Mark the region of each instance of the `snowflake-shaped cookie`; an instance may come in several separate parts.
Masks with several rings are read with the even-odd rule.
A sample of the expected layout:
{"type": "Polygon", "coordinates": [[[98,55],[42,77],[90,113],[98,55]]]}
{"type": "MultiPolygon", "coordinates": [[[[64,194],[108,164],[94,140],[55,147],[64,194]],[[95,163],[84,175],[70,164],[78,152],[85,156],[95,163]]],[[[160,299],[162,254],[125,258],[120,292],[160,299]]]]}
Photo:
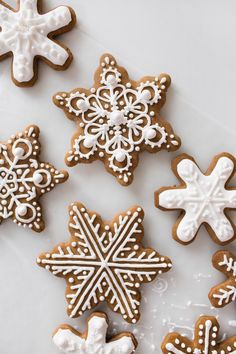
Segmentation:
{"type": "Polygon", "coordinates": [[[131,333],[127,332],[121,333],[113,337],[107,342],[106,340],[106,336],[108,325],[108,321],[107,317],[104,313],[98,312],[92,314],[87,321],[87,328],[86,332],[82,334],[69,325],[63,325],[58,328],[55,332],[53,336],[53,341],[58,348],[65,354],[131,354],[134,352],[137,345],[137,342],[135,338],[131,333]]]}
{"type": "Polygon", "coordinates": [[[195,332],[194,339],[190,340],[184,336],[174,332],[167,335],[164,340],[162,344],[162,350],[164,354],[226,354],[232,354],[236,352],[236,336],[231,337],[220,342],[219,342],[218,338],[219,334],[219,325],[217,320],[215,317],[207,316],[201,316],[198,320],[195,326],[195,332]]]}
{"type": "Polygon", "coordinates": [[[218,307],[223,307],[231,302],[236,301],[236,258],[233,254],[228,251],[219,251],[214,254],[212,259],[212,263],[215,268],[222,272],[227,276],[227,280],[217,285],[212,288],[209,294],[209,298],[213,306],[218,307]]]}
{"type": "Polygon", "coordinates": [[[54,103],[64,110],[67,116],[77,123],[78,129],[72,140],[72,146],[66,157],[67,166],[73,166],[81,162],[89,163],[97,159],[103,161],[107,170],[116,177],[123,186],[131,183],[133,178],[133,171],[137,165],[139,152],[145,150],[156,152],[163,148],[172,151],[180,148],[180,139],[174,134],[170,125],[159,116],[160,109],[165,102],[167,89],[170,84],[170,77],[166,74],[162,74],[158,77],[145,77],[138,81],[131,81],[125,69],[117,65],[116,61],[110,54],[104,54],[100,60],[100,64],[94,76],[94,85],[90,90],[78,88],[70,92],[59,92],[54,97],[54,103]]]}
{"type": "Polygon", "coordinates": [[[64,6],[60,6],[53,10],[44,14],[41,13],[42,4],[42,0],[18,0],[18,10],[12,8],[4,2],[0,0],[0,59],[4,59],[7,56],[12,55],[12,78],[16,85],[21,86],[29,86],[33,85],[37,78],[37,59],[41,58],[49,65],[57,70],[62,70],[68,67],[72,59],[72,55],[69,49],[53,40],[54,36],[68,31],[74,26],[75,20],[75,16],[74,12],[70,7],[64,6]]]}
{"type": "Polygon", "coordinates": [[[155,202],[156,206],[163,210],[172,209],[183,211],[173,228],[173,237],[181,243],[187,244],[193,241],[201,224],[205,225],[209,233],[214,241],[220,244],[225,244],[231,242],[235,237],[235,227],[230,219],[226,214],[226,210],[231,209],[236,209],[236,188],[227,187],[228,183],[234,174],[236,166],[234,157],[227,153],[222,153],[214,158],[205,174],[201,172],[193,158],[183,153],[173,161],[172,170],[180,181],[180,185],[176,187],[166,187],[162,188],[155,193],[155,202]]]}
{"type": "Polygon", "coordinates": [[[27,226],[35,231],[39,232],[44,229],[44,223],[42,219],[42,211],[38,200],[40,196],[48,192],[58,184],[63,182],[69,177],[66,171],[59,171],[50,164],[39,161],[40,145],[38,140],[40,129],[33,125],[26,128],[24,132],[11,137],[6,143],[0,143],[0,223],[5,219],[11,217],[14,222],[25,227],[27,226]]]}
{"type": "Polygon", "coordinates": [[[79,317],[87,310],[94,308],[98,303],[106,301],[112,310],[121,314],[127,322],[136,323],[140,316],[139,310],[141,298],[139,290],[141,283],[150,282],[159,274],[166,272],[171,268],[171,261],[166,257],[161,256],[151,248],[143,248],[141,242],[143,235],[142,223],[144,215],[143,210],[136,206],[118,215],[109,223],[104,223],[99,215],[86,209],[81,203],[73,203],[69,209],[70,218],[69,227],[71,235],[70,241],[59,245],[50,252],[42,254],[37,261],[39,265],[51,271],[54,275],[65,278],[67,283],[66,296],[68,304],[68,313],[70,317],[79,317]]]}

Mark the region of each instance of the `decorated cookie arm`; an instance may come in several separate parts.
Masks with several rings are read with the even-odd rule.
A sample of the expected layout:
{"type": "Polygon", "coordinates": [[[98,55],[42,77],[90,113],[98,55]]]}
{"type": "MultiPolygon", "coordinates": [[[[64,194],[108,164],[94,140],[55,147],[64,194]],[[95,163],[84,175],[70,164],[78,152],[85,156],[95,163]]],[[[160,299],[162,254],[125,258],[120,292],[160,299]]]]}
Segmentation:
{"type": "MultiPolygon", "coordinates": [[[[218,353],[222,353],[229,354],[235,354],[236,352],[236,336],[232,336],[234,337],[231,337],[222,342],[219,346],[218,353]]],[[[213,354],[217,354],[217,353],[213,353],[213,354]]]]}
{"type": "Polygon", "coordinates": [[[79,334],[76,335],[73,331],[72,327],[67,325],[63,325],[57,329],[53,336],[53,341],[54,343],[63,353],[68,354],[72,352],[80,354],[79,353],[79,351],[82,350],[82,347],[85,341],[83,338],[81,338],[79,334]]]}
{"type": "Polygon", "coordinates": [[[47,13],[41,15],[44,21],[45,25],[45,29],[49,34],[54,31],[58,30],[58,27],[62,28],[68,26],[73,19],[72,13],[74,15],[74,11],[69,7],[65,6],[59,6],[47,13]]]}

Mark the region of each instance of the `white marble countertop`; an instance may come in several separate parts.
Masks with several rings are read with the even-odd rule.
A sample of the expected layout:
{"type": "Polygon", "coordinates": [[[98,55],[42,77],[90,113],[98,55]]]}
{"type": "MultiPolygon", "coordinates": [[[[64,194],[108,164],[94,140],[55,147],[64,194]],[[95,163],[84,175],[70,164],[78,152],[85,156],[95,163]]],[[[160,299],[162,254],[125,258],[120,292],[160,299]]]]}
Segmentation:
{"type": "MultiPolygon", "coordinates": [[[[64,155],[68,149],[75,127],[51,101],[51,95],[60,90],[70,90],[76,87],[90,87],[101,54],[108,51],[115,56],[120,65],[125,66],[133,80],[145,75],[157,75],[162,72],[171,74],[172,82],[162,114],[172,125],[175,131],[182,139],[182,147],[177,153],[142,153],[133,184],[126,188],[120,186],[99,162],[68,168],[70,177],[68,181],[41,199],[47,228],[40,234],[18,227],[9,220],[1,224],[0,231],[0,352],[4,354],[60,354],[51,339],[52,332],[60,323],[69,323],[84,331],[86,315],[73,321],[67,317],[64,295],[65,285],[63,280],[55,277],[35,264],[36,257],[43,251],[49,250],[59,242],[68,240],[69,234],[67,227],[68,217],[67,207],[73,201],[81,201],[90,209],[95,210],[108,220],[116,213],[138,203],[146,210],[144,243],[171,257],[174,267],[172,271],[162,276],[163,282],[157,281],[143,287],[142,317],[137,326],[129,326],[117,315],[112,314],[105,305],[97,308],[106,310],[111,319],[111,329],[134,331],[139,341],[138,353],[160,353],[160,343],[164,335],[173,328],[191,336],[191,327],[200,314],[218,314],[223,333],[236,334],[236,330],[229,321],[236,319],[235,304],[220,310],[211,309],[207,295],[211,287],[224,277],[211,267],[211,255],[221,247],[213,243],[205,230],[201,229],[195,242],[185,248],[171,238],[171,228],[178,214],[174,212],[164,213],[154,207],[153,192],[161,186],[174,184],[176,180],[171,171],[170,164],[172,158],[183,152],[193,155],[204,171],[215,154],[224,151],[234,154],[236,150],[235,96],[236,68],[236,24],[235,20],[236,4],[234,0],[179,1],[143,0],[47,0],[45,6],[46,11],[62,3],[72,6],[77,13],[78,23],[74,30],[59,38],[71,48],[75,60],[66,72],[57,72],[40,62],[38,81],[34,87],[26,89],[16,87],[10,80],[10,59],[0,62],[0,88],[1,140],[6,140],[10,135],[22,130],[32,122],[41,128],[42,158],[51,162],[59,168],[65,168],[64,155]],[[168,286],[165,292],[159,293],[166,280],[168,286]]],[[[235,242],[226,248],[236,251],[235,242]]],[[[236,221],[235,213],[231,216],[236,221]]]]}

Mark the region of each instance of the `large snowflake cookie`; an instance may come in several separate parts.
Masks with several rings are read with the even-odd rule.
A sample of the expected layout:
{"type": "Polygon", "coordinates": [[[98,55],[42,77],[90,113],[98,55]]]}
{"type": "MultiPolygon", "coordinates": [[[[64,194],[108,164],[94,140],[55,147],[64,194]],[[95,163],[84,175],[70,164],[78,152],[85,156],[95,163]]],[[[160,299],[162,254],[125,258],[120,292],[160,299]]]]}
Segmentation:
{"type": "Polygon", "coordinates": [[[42,0],[18,0],[18,10],[12,8],[4,2],[0,0],[0,59],[4,59],[7,56],[12,55],[12,78],[16,85],[21,86],[29,86],[33,85],[37,78],[37,61],[40,57],[42,59],[53,68],[57,70],[62,70],[68,67],[72,59],[72,54],[68,48],[54,40],[55,36],[70,30],[74,26],[76,19],[74,11],[70,7],[64,6],[60,6],[46,13],[42,14],[42,0]]]}
{"type": "Polygon", "coordinates": [[[42,217],[42,211],[38,199],[44,194],[52,190],[56,185],[65,181],[69,177],[66,171],[60,171],[55,168],[51,164],[39,161],[40,145],[38,139],[40,130],[37,126],[33,125],[26,128],[24,132],[14,135],[5,143],[0,143],[0,222],[10,217],[16,223],[25,227],[27,226],[35,231],[39,232],[44,229],[44,223],[42,217]]]}
{"type": "Polygon", "coordinates": [[[162,74],[158,77],[144,77],[137,82],[130,79],[125,69],[117,65],[116,60],[109,54],[104,54],[100,60],[100,64],[94,76],[94,86],[90,89],[77,88],[70,92],[59,92],[53,98],[56,105],[63,109],[68,118],[76,122],[78,129],[71,141],[71,149],[66,156],[66,162],[70,167],[82,162],[89,163],[97,159],[103,161],[108,172],[114,175],[123,186],[131,183],[133,178],[133,171],[137,165],[139,152],[145,150],[156,152],[162,149],[172,151],[180,148],[180,139],[174,134],[170,125],[159,116],[159,111],[165,102],[167,89],[170,84],[170,77],[166,74],[162,74]]]}
{"type": "Polygon", "coordinates": [[[228,304],[236,300],[236,258],[233,254],[228,251],[222,251],[224,250],[216,252],[213,256],[212,261],[213,266],[217,269],[225,274],[228,279],[217,285],[212,288],[209,294],[209,298],[213,306],[218,307],[223,307],[228,304]]]}
{"type": "Polygon", "coordinates": [[[182,244],[188,244],[193,241],[201,225],[204,224],[212,239],[219,244],[225,244],[230,242],[234,239],[236,234],[234,225],[226,213],[228,209],[236,209],[236,188],[228,187],[229,182],[235,173],[236,167],[235,157],[227,153],[223,153],[214,157],[207,171],[203,174],[192,157],[185,154],[180,155],[173,161],[172,168],[173,171],[181,183],[179,186],[161,188],[155,194],[155,202],[156,206],[163,210],[173,209],[174,210],[182,210],[181,214],[173,228],[173,237],[182,244]]]}
{"type": "Polygon", "coordinates": [[[167,335],[164,340],[162,344],[162,350],[164,354],[228,354],[232,354],[236,352],[236,336],[231,337],[222,341],[218,340],[219,334],[219,325],[217,320],[215,317],[207,316],[201,316],[198,320],[195,326],[195,332],[194,339],[190,340],[186,337],[174,332],[167,335]]]}
{"type": "Polygon", "coordinates": [[[50,271],[55,275],[64,278],[67,284],[66,297],[68,304],[68,313],[70,317],[77,317],[82,315],[86,310],[90,310],[101,302],[106,301],[112,310],[121,314],[127,322],[136,323],[140,316],[139,308],[141,299],[140,288],[142,283],[151,282],[157,275],[168,271],[172,265],[169,259],[160,255],[152,249],[143,247],[141,243],[144,231],[142,224],[144,213],[140,207],[134,206],[126,212],[120,213],[110,223],[104,223],[99,215],[86,209],[81,203],[73,203],[69,209],[69,228],[71,235],[69,242],[58,245],[50,252],[44,253],[37,259],[37,263],[50,271]]]}
{"type": "Polygon", "coordinates": [[[137,342],[135,338],[132,334],[128,332],[124,332],[117,335],[113,337],[108,341],[106,341],[106,337],[108,326],[108,321],[107,317],[105,313],[98,312],[92,314],[87,321],[87,328],[86,332],[82,334],[69,325],[61,325],[55,332],[53,336],[53,341],[58,348],[65,354],[130,354],[134,352],[137,346],[137,342]]]}

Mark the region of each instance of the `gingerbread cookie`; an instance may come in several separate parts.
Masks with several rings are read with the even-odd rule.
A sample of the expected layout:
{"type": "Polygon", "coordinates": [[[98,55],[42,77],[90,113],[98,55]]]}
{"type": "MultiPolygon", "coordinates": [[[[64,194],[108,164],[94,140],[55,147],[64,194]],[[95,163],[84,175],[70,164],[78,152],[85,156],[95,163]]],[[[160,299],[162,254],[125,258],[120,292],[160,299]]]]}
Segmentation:
{"type": "Polygon", "coordinates": [[[143,247],[141,243],[144,232],[142,224],[144,213],[140,207],[134,206],[127,211],[119,214],[109,223],[103,222],[99,215],[86,209],[81,203],[73,203],[69,209],[69,228],[71,235],[69,242],[60,244],[50,252],[43,253],[37,260],[38,265],[47,269],[57,276],[64,278],[67,284],[66,297],[68,304],[68,314],[71,318],[80,316],[87,310],[91,310],[101,302],[106,301],[112,310],[122,315],[127,322],[136,323],[140,316],[139,308],[141,299],[140,288],[142,283],[151,282],[157,275],[168,271],[172,265],[168,258],[160,255],[152,249],[143,247]]]}
{"type": "Polygon", "coordinates": [[[82,334],[69,325],[61,325],[55,332],[53,336],[53,341],[55,344],[63,353],[68,354],[72,353],[77,354],[130,354],[134,352],[137,346],[137,342],[135,338],[132,334],[128,332],[124,332],[112,337],[107,343],[106,339],[106,335],[108,326],[108,319],[105,313],[95,312],[88,318],[87,323],[87,328],[86,332],[82,334]]]}
{"type": "Polygon", "coordinates": [[[0,38],[0,60],[12,55],[12,79],[17,86],[32,86],[37,79],[38,73],[38,67],[37,62],[39,58],[43,59],[48,65],[57,70],[63,70],[68,67],[72,59],[72,54],[69,49],[53,39],[56,36],[72,29],[76,21],[76,17],[74,12],[69,6],[60,6],[46,13],[42,14],[42,0],[18,0],[18,6],[17,11],[1,0],[0,1],[0,25],[1,29],[0,38]]]}
{"type": "Polygon", "coordinates": [[[195,332],[194,339],[190,340],[184,336],[174,332],[167,335],[164,340],[162,344],[162,350],[164,354],[224,354],[235,353],[236,347],[236,336],[231,337],[222,341],[219,341],[219,325],[217,320],[215,317],[207,316],[201,316],[196,323],[195,328],[195,332]]]}
{"type": "Polygon", "coordinates": [[[140,151],[145,150],[156,152],[162,149],[173,151],[180,147],[180,140],[174,133],[170,125],[160,117],[159,112],[165,102],[167,90],[170,84],[170,77],[166,74],[162,74],[158,77],[144,77],[137,82],[130,79],[125,69],[117,65],[116,60],[109,54],[105,54],[101,57],[99,67],[95,73],[93,86],[90,90],[81,88],[77,88],[69,92],[58,92],[53,98],[55,104],[63,109],[68,118],[75,121],[77,125],[77,131],[72,139],[71,149],[66,156],[66,162],[69,167],[82,162],[89,163],[97,159],[102,160],[109,173],[113,174],[122,185],[128,185],[132,182],[134,170],[138,163],[138,156],[140,151]]]}
{"type": "Polygon", "coordinates": [[[214,307],[223,307],[231,302],[236,301],[236,257],[231,252],[227,251],[219,251],[214,254],[212,259],[212,263],[215,268],[222,272],[227,276],[227,280],[217,285],[212,288],[209,294],[209,298],[211,302],[214,307]]]}
{"type": "Polygon", "coordinates": [[[37,126],[33,125],[28,127],[24,131],[13,136],[5,143],[0,143],[0,223],[5,219],[11,217],[16,224],[29,227],[38,233],[44,229],[44,223],[42,217],[42,211],[38,199],[44,194],[48,192],[58,184],[64,182],[69,177],[65,170],[60,171],[55,168],[51,164],[39,161],[40,147],[38,139],[40,130],[37,126]]]}
{"type": "Polygon", "coordinates": [[[228,184],[235,172],[236,168],[235,158],[228,153],[223,153],[214,157],[207,171],[203,174],[192,157],[185,154],[180,155],[173,161],[172,168],[173,171],[181,183],[179,186],[161,188],[155,194],[155,202],[156,206],[163,210],[182,210],[181,214],[173,228],[173,237],[179,242],[183,244],[189,244],[194,240],[201,225],[204,224],[211,237],[217,243],[223,245],[235,240],[235,226],[232,222],[227,214],[228,209],[236,209],[236,188],[228,187],[228,184]]]}

